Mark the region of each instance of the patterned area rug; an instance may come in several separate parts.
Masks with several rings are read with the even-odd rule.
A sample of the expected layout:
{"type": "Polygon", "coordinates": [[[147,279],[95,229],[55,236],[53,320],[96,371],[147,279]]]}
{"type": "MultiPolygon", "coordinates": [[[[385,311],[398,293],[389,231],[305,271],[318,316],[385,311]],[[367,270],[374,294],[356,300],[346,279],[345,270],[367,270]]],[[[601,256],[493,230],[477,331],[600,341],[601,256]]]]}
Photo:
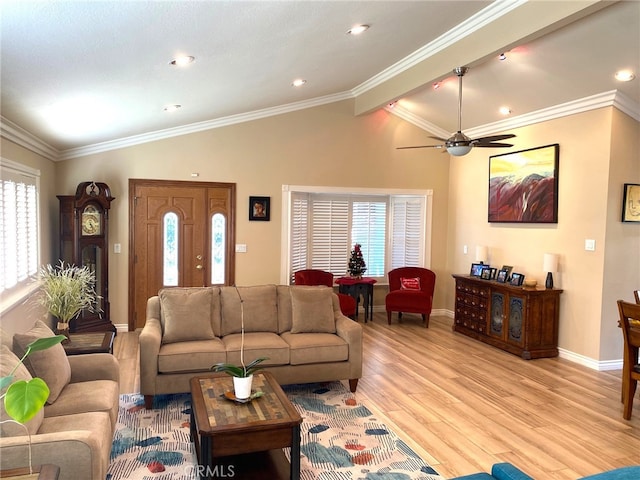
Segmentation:
{"type": "MultiPolygon", "coordinates": [[[[301,480],[443,480],[441,476],[415,453],[411,448],[377,418],[339,381],[325,384],[294,385],[282,387],[303,418],[301,429],[301,480]]],[[[156,396],[153,410],[146,411],[140,394],[121,395],[118,423],[113,445],[107,480],[188,480],[197,479],[197,462],[189,431],[190,394],[156,396]]],[[[289,450],[285,448],[285,453],[289,459],[289,450]]]]}

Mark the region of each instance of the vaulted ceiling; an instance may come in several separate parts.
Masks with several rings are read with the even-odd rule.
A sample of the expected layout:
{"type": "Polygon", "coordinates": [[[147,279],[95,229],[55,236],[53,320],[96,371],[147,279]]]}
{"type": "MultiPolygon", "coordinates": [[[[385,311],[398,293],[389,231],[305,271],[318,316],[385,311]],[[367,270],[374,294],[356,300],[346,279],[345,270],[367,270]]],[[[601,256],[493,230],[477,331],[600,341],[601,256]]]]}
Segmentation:
{"type": "Polygon", "coordinates": [[[628,69],[640,76],[640,2],[562,1],[230,1],[61,1],[3,0],[0,9],[2,135],[15,141],[36,144],[48,158],[59,159],[248,120],[355,97],[355,116],[393,105],[389,110],[436,135],[447,136],[457,129],[458,85],[452,68],[463,65],[471,67],[464,79],[462,129],[487,134],[503,131],[505,125],[534,121],[539,113],[565,104],[578,109],[581,102],[614,101],[635,116],[640,104],[640,78],[621,83],[613,77],[617,70],[628,69]],[[192,55],[196,61],[181,68],[169,62],[181,55],[192,55]],[[366,24],[370,28],[358,36],[345,33],[356,24],[366,24]],[[497,111],[503,105],[512,111],[506,118],[497,111]],[[295,78],[307,80],[301,87],[291,86],[295,78]],[[171,113],[163,110],[169,104],[182,106],[171,113]]]}

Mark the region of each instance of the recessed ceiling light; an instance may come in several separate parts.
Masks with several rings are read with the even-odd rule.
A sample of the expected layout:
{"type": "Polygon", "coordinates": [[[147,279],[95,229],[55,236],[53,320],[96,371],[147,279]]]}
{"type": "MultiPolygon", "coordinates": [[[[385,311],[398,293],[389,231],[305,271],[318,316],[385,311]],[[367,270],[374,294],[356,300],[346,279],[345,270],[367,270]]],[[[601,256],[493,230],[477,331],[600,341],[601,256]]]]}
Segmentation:
{"type": "Polygon", "coordinates": [[[184,66],[194,62],[195,61],[195,57],[191,56],[180,56],[171,61],[170,64],[176,66],[184,66]]]}
{"type": "Polygon", "coordinates": [[[306,80],[302,79],[297,79],[292,82],[292,86],[299,87],[305,84],[306,82],[306,80]]]}
{"type": "Polygon", "coordinates": [[[501,53],[498,58],[499,58],[500,62],[501,61],[507,60],[505,59],[507,58],[505,53],[501,53]]]}
{"type": "Polygon", "coordinates": [[[173,112],[181,108],[183,106],[179,104],[175,104],[173,105],[168,105],[163,108],[164,111],[169,112],[173,112]]]}
{"type": "Polygon", "coordinates": [[[615,78],[620,81],[624,81],[625,82],[633,80],[635,76],[633,72],[629,70],[621,70],[615,73],[615,78]]]}
{"type": "Polygon", "coordinates": [[[510,108],[506,106],[502,106],[504,107],[500,107],[499,110],[500,114],[505,115],[510,115],[512,112],[510,108]]]}
{"type": "Polygon", "coordinates": [[[347,31],[347,34],[352,35],[358,35],[370,28],[370,26],[365,24],[360,24],[362,25],[357,25],[352,27],[352,28],[347,31]]]}

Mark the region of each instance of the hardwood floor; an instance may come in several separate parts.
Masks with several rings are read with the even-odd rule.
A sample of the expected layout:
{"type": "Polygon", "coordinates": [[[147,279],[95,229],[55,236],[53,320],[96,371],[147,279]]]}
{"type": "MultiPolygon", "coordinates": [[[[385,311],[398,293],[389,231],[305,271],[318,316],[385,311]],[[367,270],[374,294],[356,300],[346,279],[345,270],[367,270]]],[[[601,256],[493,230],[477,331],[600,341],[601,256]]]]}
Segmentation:
{"type": "MultiPolygon", "coordinates": [[[[640,400],[636,396],[634,414],[629,422],[622,418],[620,371],[598,372],[561,358],[525,360],[451,331],[452,319],[432,316],[429,329],[425,329],[419,316],[404,314],[402,324],[397,323],[396,314],[391,326],[387,326],[386,313],[375,312],[373,321],[364,325],[364,358],[363,375],[358,386],[357,397],[446,478],[489,470],[494,463],[506,461],[514,464],[536,479],[573,479],[622,466],[640,464],[640,400]]],[[[121,393],[139,392],[139,378],[137,332],[129,332],[116,336],[114,352],[121,364],[121,393]]]]}

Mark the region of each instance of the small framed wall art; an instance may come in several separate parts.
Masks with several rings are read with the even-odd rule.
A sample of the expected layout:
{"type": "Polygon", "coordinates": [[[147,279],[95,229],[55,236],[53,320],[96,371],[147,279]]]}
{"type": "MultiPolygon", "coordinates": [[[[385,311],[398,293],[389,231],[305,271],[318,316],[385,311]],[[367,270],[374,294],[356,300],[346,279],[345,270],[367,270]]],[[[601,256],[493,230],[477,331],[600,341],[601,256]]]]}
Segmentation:
{"type": "Polygon", "coordinates": [[[260,196],[249,196],[249,221],[270,221],[270,197],[260,196]]]}
{"type": "Polygon", "coordinates": [[[640,184],[633,184],[625,183],[624,187],[622,209],[622,222],[640,222],[640,184]]]}

